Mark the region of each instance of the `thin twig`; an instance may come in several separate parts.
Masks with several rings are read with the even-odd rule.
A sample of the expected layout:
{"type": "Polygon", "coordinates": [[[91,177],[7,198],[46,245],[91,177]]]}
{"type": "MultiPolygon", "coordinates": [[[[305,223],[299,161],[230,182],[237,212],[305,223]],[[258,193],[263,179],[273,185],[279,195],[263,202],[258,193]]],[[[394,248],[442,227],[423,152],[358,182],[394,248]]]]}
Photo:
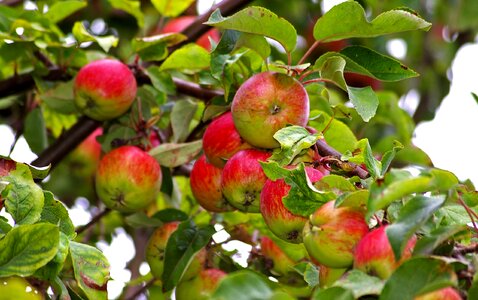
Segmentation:
{"type": "Polygon", "coordinates": [[[105,209],[94,217],[93,218],[91,221],[86,224],[82,226],[78,227],[78,228],[76,231],[78,235],[82,233],[89,228],[95,224],[105,216],[111,212],[111,209],[107,208],[106,208],[105,209]]]}
{"type": "Polygon", "coordinates": [[[139,289],[135,291],[136,292],[129,297],[125,300],[133,300],[137,299],[137,297],[144,293],[147,289],[148,288],[155,282],[155,280],[154,278],[150,280],[144,285],[139,289]]]}

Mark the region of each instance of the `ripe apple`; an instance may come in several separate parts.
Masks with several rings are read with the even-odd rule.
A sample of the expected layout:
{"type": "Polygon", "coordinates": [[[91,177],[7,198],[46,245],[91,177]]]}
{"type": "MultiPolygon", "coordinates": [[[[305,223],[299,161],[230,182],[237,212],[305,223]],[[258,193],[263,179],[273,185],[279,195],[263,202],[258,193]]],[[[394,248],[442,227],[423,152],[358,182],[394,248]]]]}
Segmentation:
{"type": "Polygon", "coordinates": [[[119,61],[111,59],[101,59],[90,63],[81,68],[74,80],[74,86],[75,104],[82,113],[91,118],[100,121],[112,119],[124,114],[130,107],[136,97],[137,87],[136,79],[131,71],[126,65],[119,61]]]}
{"type": "Polygon", "coordinates": [[[322,287],[329,287],[339,279],[341,278],[343,274],[347,271],[347,268],[333,268],[318,264],[319,270],[319,286],[322,287]]]}
{"type": "Polygon", "coordinates": [[[215,118],[206,129],[203,136],[203,146],[204,152],[209,162],[219,168],[223,168],[229,158],[240,150],[250,148],[252,147],[242,139],[235,127],[231,112],[227,112],[215,118]]]}
{"type": "Polygon", "coordinates": [[[416,236],[414,236],[408,241],[406,246],[399,261],[394,260],[396,259],[388,239],[386,232],[386,225],[385,225],[371,231],[362,238],[357,245],[354,252],[354,267],[368,273],[379,277],[386,280],[402,262],[410,258],[414,247],[416,243],[416,236]]]}
{"type": "MultiPolygon", "coordinates": [[[[280,238],[288,242],[295,243],[302,243],[302,233],[304,226],[307,221],[306,217],[293,214],[285,207],[282,201],[283,198],[289,194],[290,186],[282,179],[273,181],[268,179],[264,185],[260,197],[260,210],[265,222],[273,233],[280,238]]],[[[311,182],[313,183],[321,179],[323,175],[321,172],[311,167],[306,167],[305,170],[311,182]]]]}
{"type": "Polygon", "coordinates": [[[438,290],[415,297],[415,300],[462,300],[461,296],[456,290],[451,287],[447,287],[438,290]]]}
{"type": "Polygon", "coordinates": [[[221,212],[233,210],[233,208],[223,196],[221,186],[221,181],[222,169],[219,168],[207,162],[206,156],[202,155],[196,161],[190,173],[190,182],[192,193],[200,205],[207,210],[213,212],[221,212]]]}
{"type": "Polygon", "coordinates": [[[90,134],[71,154],[71,167],[73,172],[81,177],[86,177],[94,175],[98,164],[100,159],[101,151],[101,144],[95,138],[103,134],[103,130],[100,126],[90,134]]]}
{"type": "Polygon", "coordinates": [[[345,74],[344,72],[344,77],[348,85],[353,87],[357,87],[361,88],[362,87],[371,86],[373,90],[380,90],[382,86],[381,82],[378,80],[374,78],[364,75],[356,73],[346,72],[345,74]]]}
{"type": "Polygon", "coordinates": [[[231,109],[235,126],[242,138],[251,145],[261,148],[274,148],[279,147],[279,143],[273,137],[276,131],[288,125],[293,125],[306,126],[309,115],[309,98],[305,89],[299,81],[285,74],[274,72],[262,72],[251,77],[242,84],[237,91],[233,99],[231,109]]]}
{"type": "Polygon", "coordinates": [[[266,258],[272,262],[271,268],[270,269],[272,273],[281,276],[286,275],[291,272],[295,272],[292,267],[297,263],[288,256],[284,252],[273,240],[266,236],[262,236],[260,243],[261,252],[266,258]]]}
{"type": "Polygon", "coordinates": [[[221,184],[224,196],[231,205],[244,212],[260,212],[260,194],[267,179],[259,161],[266,161],[271,154],[267,152],[254,149],[246,149],[238,152],[229,159],[223,170],[221,180],[221,184]]]}
{"type": "Polygon", "coordinates": [[[311,216],[304,227],[303,234],[303,241],[309,255],[320,264],[333,268],[346,268],[352,265],[353,261],[353,250],[356,245],[368,231],[368,227],[364,213],[361,209],[353,207],[342,207],[334,208],[335,201],[329,201],[316,210],[311,216]]]}
{"type": "MultiPolygon", "coordinates": [[[[162,28],[158,27],[152,31],[151,35],[155,35],[159,34],[180,32],[186,28],[193,23],[196,17],[194,16],[182,16],[169,20],[162,28]]],[[[213,28],[198,38],[197,42],[195,43],[209,51],[211,50],[211,44],[208,38],[211,38],[214,42],[218,43],[220,36],[218,29],[213,28]]]]}
{"type": "Polygon", "coordinates": [[[206,300],[210,299],[220,282],[227,274],[223,271],[219,269],[205,269],[201,270],[197,276],[191,280],[187,281],[183,281],[178,284],[175,291],[175,300],[189,300],[193,299],[198,300],[206,300]]]}
{"type": "Polygon", "coordinates": [[[131,212],[146,208],[150,204],[156,199],[160,191],[162,175],[160,166],[156,160],[146,152],[135,146],[122,146],[111,151],[104,155],[99,164],[96,176],[95,185],[98,196],[107,207],[124,212],[131,212]]]}

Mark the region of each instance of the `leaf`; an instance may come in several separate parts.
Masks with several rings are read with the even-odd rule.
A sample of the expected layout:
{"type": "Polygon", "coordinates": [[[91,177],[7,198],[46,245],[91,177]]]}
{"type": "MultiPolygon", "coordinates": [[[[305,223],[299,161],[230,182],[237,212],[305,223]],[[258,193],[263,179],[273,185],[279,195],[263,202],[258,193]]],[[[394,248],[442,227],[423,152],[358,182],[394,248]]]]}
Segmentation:
{"type": "Polygon", "coordinates": [[[152,2],[154,6],[161,15],[168,17],[176,17],[178,16],[186,10],[194,1],[195,0],[154,0],[150,1],[152,2]]]}
{"type": "Polygon", "coordinates": [[[370,22],[366,19],[366,15],[364,9],[358,2],[352,1],[347,1],[333,7],[320,18],[316,22],[313,33],[315,39],[321,42],[328,42],[350,38],[364,38],[414,30],[423,30],[427,31],[432,25],[413,13],[410,10],[398,9],[387,11],[379,15],[370,22]]]}
{"type": "Polygon", "coordinates": [[[210,55],[208,51],[197,44],[192,43],[186,45],[175,51],[164,61],[160,67],[160,70],[174,70],[174,69],[192,72],[200,71],[200,70],[209,68],[210,59],[210,55]]]}
{"type": "Polygon", "coordinates": [[[149,153],[152,156],[157,160],[159,164],[165,167],[176,167],[191,161],[201,152],[202,148],[202,140],[198,140],[193,142],[187,143],[183,143],[179,144],[171,143],[162,144],[150,150],[149,153]]]}
{"type": "Polygon", "coordinates": [[[395,256],[396,261],[399,261],[407,243],[413,235],[432,215],[436,211],[442,206],[445,201],[445,196],[436,197],[416,196],[408,201],[401,209],[398,218],[395,223],[387,226],[386,231],[387,235],[395,256]]]}
{"type": "Polygon", "coordinates": [[[374,178],[379,178],[383,177],[381,172],[382,168],[381,162],[378,161],[374,156],[370,145],[368,141],[368,139],[364,139],[366,144],[365,146],[364,153],[363,152],[364,157],[365,165],[370,175],[374,178]]]}
{"type": "Polygon", "coordinates": [[[175,103],[172,110],[171,115],[171,123],[173,134],[173,138],[172,140],[174,143],[183,142],[187,139],[190,131],[190,124],[198,108],[198,104],[194,101],[188,99],[186,100],[180,100],[175,103]]]}
{"type": "Polygon", "coordinates": [[[365,122],[368,122],[375,114],[378,107],[379,102],[377,96],[374,92],[372,88],[369,86],[361,88],[352,87],[348,86],[347,89],[349,96],[351,102],[359,114],[365,122]]]}
{"type": "Polygon", "coordinates": [[[150,227],[158,227],[162,225],[163,223],[160,219],[156,218],[147,216],[144,212],[139,212],[132,214],[125,217],[125,222],[130,226],[135,228],[150,227]]]}
{"type": "Polygon", "coordinates": [[[60,231],[60,237],[58,246],[58,250],[53,259],[49,261],[46,265],[39,269],[34,273],[34,277],[40,278],[50,282],[55,279],[63,268],[65,262],[68,256],[69,252],[69,245],[70,239],[64,234],[60,231]]]}
{"type": "Polygon", "coordinates": [[[470,217],[464,207],[460,205],[455,205],[451,204],[453,205],[448,205],[441,207],[437,214],[440,218],[441,216],[442,218],[441,224],[442,223],[446,225],[464,225],[470,223],[471,221],[470,217]]]}
{"type": "Polygon", "coordinates": [[[172,208],[167,208],[162,210],[161,210],[154,214],[152,218],[158,219],[165,223],[169,222],[178,221],[185,221],[190,217],[186,213],[180,210],[172,208]]]}
{"type": "Polygon", "coordinates": [[[71,241],[70,244],[70,251],[73,267],[75,279],[82,291],[87,295],[88,299],[107,299],[107,283],[110,277],[109,274],[109,264],[106,258],[101,251],[94,247],[84,244],[71,241]]]}
{"type": "Polygon", "coordinates": [[[209,19],[205,24],[224,29],[229,29],[253,34],[262,35],[273,39],[279,42],[288,53],[292,52],[295,48],[297,40],[297,33],[293,25],[286,20],[277,16],[276,14],[262,7],[255,6],[251,6],[240,11],[229,17],[224,18],[218,9],[212,13],[209,19]]]}
{"type": "Polygon", "coordinates": [[[214,233],[216,232],[212,224],[201,228],[196,227],[191,221],[185,221],[180,224],[175,232],[171,236],[168,241],[165,252],[164,270],[162,275],[163,287],[163,291],[168,291],[174,288],[180,280],[195,254],[205,247],[214,233]]]}
{"type": "Polygon", "coordinates": [[[268,285],[262,277],[255,273],[249,270],[241,270],[228,274],[225,278],[220,281],[219,285],[211,298],[214,300],[230,299],[239,300],[262,299],[270,299],[273,293],[272,289],[268,285]]]}
{"type": "Polygon", "coordinates": [[[271,51],[271,45],[267,42],[266,38],[260,35],[253,34],[242,32],[239,37],[236,44],[236,48],[245,47],[254,51],[258,54],[265,60],[270,55],[271,51]]]}
{"type": "Polygon", "coordinates": [[[343,176],[332,174],[325,176],[321,178],[321,180],[314,183],[314,186],[318,189],[324,191],[324,190],[328,191],[332,191],[337,193],[340,192],[347,192],[347,191],[351,192],[356,190],[355,186],[343,176]]]}
{"type": "Polygon", "coordinates": [[[338,197],[337,198],[335,202],[335,207],[353,207],[363,209],[367,208],[366,207],[367,201],[369,197],[369,191],[365,189],[366,190],[359,190],[352,192],[347,192],[343,194],[338,197]]]}
{"type": "Polygon", "coordinates": [[[82,0],[78,1],[79,0],[66,0],[62,1],[55,2],[50,6],[48,10],[45,14],[45,16],[49,21],[53,23],[57,23],[67,17],[79,10],[87,6],[87,2],[82,0]]]}
{"type": "Polygon", "coordinates": [[[353,300],[355,299],[353,294],[350,290],[340,287],[330,287],[332,288],[322,289],[317,289],[317,292],[315,292],[312,298],[312,300],[353,300]]]}
{"type": "Polygon", "coordinates": [[[344,77],[343,73],[346,65],[346,61],[342,58],[338,56],[333,56],[326,59],[321,65],[319,69],[321,78],[329,80],[336,84],[337,86],[346,91],[347,87],[344,77]]]}
{"type": "Polygon", "coordinates": [[[456,285],[456,275],[453,271],[452,267],[445,261],[437,258],[427,257],[412,258],[406,261],[398,267],[385,284],[379,299],[384,300],[412,300],[418,295],[447,286],[456,285]]]}
{"type": "Polygon", "coordinates": [[[322,113],[323,118],[320,118],[316,120],[311,121],[308,123],[320,132],[327,128],[324,134],[324,138],[327,142],[327,144],[334,148],[338,151],[344,153],[348,150],[350,151],[353,150],[357,142],[356,138],[350,127],[341,121],[336,119],[332,119],[329,115],[324,112],[320,111],[314,111],[314,113],[322,113]]]}
{"type": "Polygon", "coordinates": [[[382,280],[377,277],[371,276],[359,270],[353,270],[350,271],[344,276],[334,283],[333,286],[338,286],[350,290],[353,294],[356,299],[366,295],[379,295],[383,287],[384,283],[382,280]]]}
{"type": "Polygon", "coordinates": [[[307,263],[305,269],[304,273],[303,275],[304,279],[310,287],[314,287],[318,285],[319,285],[319,269],[315,265],[311,263],[307,263]]]}
{"type": "Polygon", "coordinates": [[[294,126],[288,126],[279,130],[275,133],[273,137],[279,142],[280,146],[280,151],[274,151],[273,155],[270,157],[269,161],[276,161],[279,165],[284,166],[290,164],[296,156],[300,154],[303,150],[308,149],[315,144],[316,141],[320,138],[320,134],[312,134],[306,129],[300,126],[292,125],[294,126]]]}
{"type": "Polygon", "coordinates": [[[141,5],[140,1],[128,0],[108,0],[108,1],[112,6],[113,8],[121,10],[135,17],[137,21],[138,26],[141,28],[145,27],[144,26],[144,16],[141,10],[141,5]]]}
{"type": "Polygon", "coordinates": [[[43,209],[41,215],[40,221],[46,222],[57,225],[60,229],[61,232],[65,234],[68,238],[73,239],[76,235],[74,226],[68,212],[63,203],[55,199],[53,193],[46,191],[44,191],[44,204],[43,209]]]}
{"type": "Polygon", "coordinates": [[[142,60],[147,61],[160,61],[166,58],[168,54],[168,50],[167,47],[177,44],[187,39],[185,35],[178,33],[165,33],[167,34],[153,35],[155,36],[142,37],[136,38],[132,40],[132,47],[133,51],[139,55],[142,60]]]}
{"type": "Polygon", "coordinates": [[[382,164],[381,173],[380,171],[381,176],[379,177],[383,178],[395,156],[397,152],[403,149],[403,145],[398,141],[397,142],[395,139],[393,148],[385,153],[382,157],[381,166],[382,164]]]}
{"type": "Polygon", "coordinates": [[[6,277],[15,275],[22,276],[27,276],[32,275],[35,271],[48,263],[57,253],[60,235],[58,227],[52,224],[40,223],[31,225],[20,225],[11,229],[0,242],[0,249],[3,249],[0,253],[0,277],[6,277]]]}
{"type": "Polygon", "coordinates": [[[89,33],[84,26],[83,22],[75,22],[72,31],[73,34],[78,43],[80,44],[84,42],[96,42],[105,52],[109,51],[111,47],[116,47],[118,44],[118,38],[112,35],[106,36],[95,36],[89,33]]]}
{"type": "Polygon", "coordinates": [[[446,241],[458,233],[467,230],[467,226],[461,225],[453,225],[449,226],[441,226],[437,228],[428,234],[419,239],[416,244],[414,248],[413,255],[416,256],[424,255],[428,255],[432,254],[433,250],[446,241]]]}
{"type": "Polygon", "coordinates": [[[28,165],[29,168],[33,179],[45,179],[48,175],[51,169],[51,164],[48,165],[44,167],[39,167],[31,165],[28,165]]]}
{"type": "Polygon", "coordinates": [[[26,164],[16,163],[16,170],[11,170],[9,174],[3,177],[2,180],[9,183],[7,187],[2,191],[1,195],[5,200],[5,206],[8,213],[11,214],[17,225],[24,224],[32,224],[38,221],[40,218],[44,203],[44,197],[42,189],[34,183],[30,170],[26,164]]]}
{"type": "Polygon", "coordinates": [[[478,105],[478,95],[472,92],[471,93],[471,94],[473,98],[476,102],[478,105]]]}
{"type": "Polygon", "coordinates": [[[164,93],[172,95],[176,94],[176,87],[172,79],[171,75],[166,72],[161,71],[159,67],[157,66],[150,66],[146,71],[147,75],[149,76],[154,87],[158,90],[164,93]]]}
{"type": "Polygon", "coordinates": [[[24,136],[28,143],[32,151],[36,153],[41,153],[48,145],[47,133],[43,116],[42,112],[39,106],[28,113],[24,125],[24,136]]]}

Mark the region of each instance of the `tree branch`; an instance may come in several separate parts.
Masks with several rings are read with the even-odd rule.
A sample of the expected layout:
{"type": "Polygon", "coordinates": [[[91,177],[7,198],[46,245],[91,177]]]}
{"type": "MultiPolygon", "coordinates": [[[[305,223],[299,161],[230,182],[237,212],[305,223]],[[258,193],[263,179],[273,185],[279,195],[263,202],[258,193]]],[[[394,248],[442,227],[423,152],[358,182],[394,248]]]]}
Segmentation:
{"type": "Polygon", "coordinates": [[[78,227],[79,228],[75,230],[78,235],[82,233],[89,228],[95,224],[105,216],[112,211],[110,210],[112,209],[106,208],[98,214],[91,220],[86,224],[82,226],[78,227]]]}

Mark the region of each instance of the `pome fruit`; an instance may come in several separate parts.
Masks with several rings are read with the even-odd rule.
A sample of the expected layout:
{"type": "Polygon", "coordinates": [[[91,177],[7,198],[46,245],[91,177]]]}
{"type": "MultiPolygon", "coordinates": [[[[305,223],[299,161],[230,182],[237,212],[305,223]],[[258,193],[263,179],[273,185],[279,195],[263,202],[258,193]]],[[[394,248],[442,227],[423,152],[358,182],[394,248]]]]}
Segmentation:
{"type": "Polygon", "coordinates": [[[156,160],[146,152],[135,146],[122,146],[106,153],[100,161],[96,174],[95,185],[98,196],[107,207],[124,212],[134,212],[145,208],[155,200],[159,193],[161,185],[162,175],[160,166],[156,160]]]}
{"type": "Polygon", "coordinates": [[[416,243],[416,236],[413,236],[407,243],[399,261],[397,262],[386,233],[387,224],[371,231],[362,238],[357,245],[354,252],[354,267],[365,272],[379,277],[386,280],[400,264],[411,257],[413,249],[416,243]]]}
{"type": "Polygon", "coordinates": [[[318,264],[319,272],[319,286],[322,287],[329,287],[333,285],[337,280],[341,278],[343,274],[347,271],[347,268],[333,268],[318,264]]]}
{"type": "Polygon", "coordinates": [[[201,155],[194,164],[190,174],[190,182],[192,193],[200,205],[207,210],[213,212],[221,212],[233,210],[233,208],[225,198],[222,193],[221,184],[222,169],[219,168],[213,165],[208,162],[205,155],[201,155]]]}
{"type": "MultiPolygon", "coordinates": [[[[282,178],[274,181],[268,179],[264,185],[260,197],[260,210],[265,222],[273,233],[280,238],[288,242],[295,243],[302,243],[302,233],[304,226],[307,222],[307,218],[302,216],[291,213],[283,204],[283,198],[287,196],[291,187],[282,178]]],[[[321,172],[311,167],[306,167],[305,170],[309,179],[313,183],[321,179],[323,175],[321,172]]]]}
{"type": "Polygon", "coordinates": [[[242,84],[237,91],[233,99],[231,110],[235,126],[242,138],[251,145],[261,148],[274,148],[279,147],[279,143],[273,137],[276,131],[288,125],[293,125],[306,126],[309,115],[309,98],[305,89],[299,81],[285,74],[274,72],[262,72],[251,77],[242,84]]]}
{"type": "Polygon", "coordinates": [[[193,299],[202,300],[206,300],[210,299],[220,282],[227,274],[223,271],[219,269],[205,269],[200,271],[198,275],[194,278],[188,281],[183,281],[177,285],[175,292],[175,298],[178,300],[189,300],[193,299]]]}
{"type": "Polygon", "coordinates": [[[282,276],[294,271],[293,266],[297,263],[289,257],[273,240],[266,236],[261,237],[260,245],[261,251],[265,258],[271,262],[270,269],[271,272],[276,275],[282,276]]]}
{"type": "Polygon", "coordinates": [[[336,201],[329,201],[316,210],[311,216],[304,227],[303,234],[303,241],[309,255],[320,264],[333,268],[346,268],[352,265],[353,261],[353,251],[356,245],[369,230],[364,213],[361,209],[353,207],[334,207],[336,201]]]}
{"type": "Polygon", "coordinates": [[[94,175],[96,171],[100,158],[101,152],[101,145],[95,138],[103,134],[103,129],[99,127],[91,133],[71,154],[72,171],[77,174],[81,177],[85,177],[94,175]]]}
{"type": "Polygon", "coordinates": [[[414,298],[414,300],[462,300],[461,296],[454,288],[450,287],[446,287],[435,291],[424,294],[414,298]]]}
{"type": "Polygon", "coordinates": [[[137,87],[136,79],[130,69],[120,61],[112,59],[101,59],[89,63],[81,68],[75,78],[73,87],[75,99],[75,103],[80,112],[93,119],[100,121],[109,120],[120,116],[128,110],[136,97],[137,87]]]}

